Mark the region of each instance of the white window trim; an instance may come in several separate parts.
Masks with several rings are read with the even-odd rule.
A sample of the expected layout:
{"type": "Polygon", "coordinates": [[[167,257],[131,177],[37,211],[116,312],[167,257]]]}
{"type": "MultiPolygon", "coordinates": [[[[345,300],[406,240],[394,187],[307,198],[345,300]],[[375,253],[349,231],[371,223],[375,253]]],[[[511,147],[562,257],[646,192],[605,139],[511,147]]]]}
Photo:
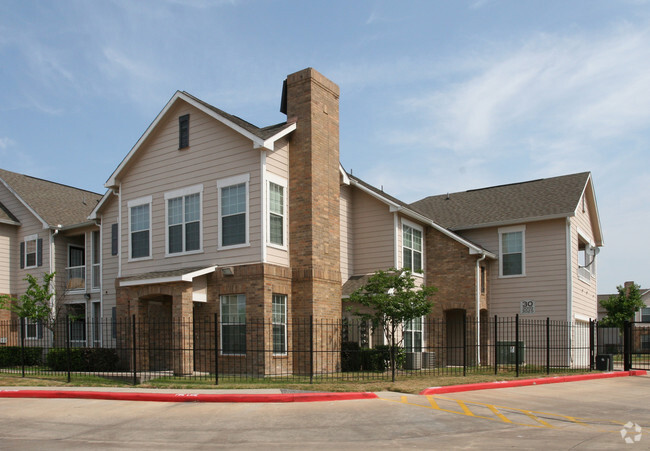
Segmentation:
{"type": "MultiPolygon", "coordinates": [[[[287,324],[287,311],[288,295],[284,294],[272,293],[272,300],[274,296],[282,296],[284,299],[284,323],[281,324],[284,326],[284,346],[285,352],[276,352],[273,350],[272,354],[275,356],[288,356],[288,342],[287,331],[288,333],[287,324]]],[[[273,317],[271,318],[272,327],[277,324],[273,322],[273,317]]],[[[273,308],[271,313],[273,315],[273,308]]],[[[273,341],[272,344],[273,347],[273,341]]]]}
{"type": "MultiPolygon", "coordinates": [[[[580,227],[576,227],[578,238],[577,240],[578,244],[578,250],[577,255],[578,259],[577,272],[579,280],[588,285],[590,285],[592,277],[596,276],[594,269],[596,264],[596,256],[593,257],[594,259],[591,265],[587,268],[581,267],[580,262],[580,243],[581,241],[585,243],[594,249],[595,245],[591,238],[588,237],[586,233],[584,233],[580,227]],[[587,277],[582,273],[586,272],[590,275],[587,277]]],[[[585,262],[588,257],[585,248],[585,262]]]]}
{"type": "MultiPolygon", "coordinates": [[[[165,209],[165,258],[194,254],[203,253],[203,184],[192,186],[164,193],[165,209]],[[199,217],[199,249],[191,251],[184,251],[173,253],[169,253],[169,227],[168,204],[167,200],[199,193],[200,214],[199,217]]],[[[183,231],[182,238],[184,250],[186,246],[185,239],[185,222],[183,217],[183,231]]],[[[183,206],[185,205],[183,199],[183,206]]],[[[184,207],[183,209],[183,216],[184,214],[184,207]]]]}
{"type": "MultiPolygon", "coordinates": [[[[223,356],[246,356],[246,353],[232,353],[224,352],[223,345],[223,328],[224,324],[229,325],[239,325],[243,324],[247,327],[247,322],[246,317],[244,323],[224,323],[223,318],[223,312],[222,307],[223,297],[228,296],[238,296],[243,295],[245,299],[244,298],[245,312],[248,300],[245,294],[237,293],[239,294],[227,294],[219,296],[219,334],[220,332],[219,343],[221,344],[221,348],[219,354],[223,356]]],[[[248,330],[246,335],[248,337],[248,330]]]]}
{"type": "MultiPolygon", "coordinates": [[[[421,316],[410,321],[414,322],[419,319],[421,330],[419,331],[421,336],[420,337],[420,341],[419,346],[414,345],[413,348],[420,348],[422,353],[426,350],[424,345],[425,341],[424,332],[425,331],[424,322],[425,317],[421,316]]],[[[406,327],[409,321],[404,323],[404,332],[403,330],[404,337],[404,341],[407,334],[411,334],[412,338],[415,331],[414,329],[407,329],[406,327]]],[[[404,348],[406,347],[404,342],[404,348]]]]}
{"type": "Polygon", "coordinates": [[[218,241],[217,250],[226,250],[246,247],[250,246],[249,230],[250,216],[249,208],[250,210],[250,174],[247,173],[218,180],[217,183],[218,215],[218,241]],[[224,246],[222,244],[222,207],[221,203],[222,193],[222,188],[240,184],[245,183],[246,197],[245,224],[245,242],[239,244],[224,246]]]}
{"type": "Polygon", "coordinates": [[[23,257],[24,261],[24,269],[30,269],[38,267],[38,256],[39,258],[38,251],[38,234],[34,234],[24,237],[23,241],[24,243],[24,253],[23,257]],[[27,261],[27,241],[35,241],[35,264],[32,266],[28,266],[27,261]]]}
{"type": "Polygon", "coordinates": [[[146,196],[144,197],[138,198],[127,202],[128,216],[128,223],[127,227],[128,235],[128,262],[134,262],[138,261],[151,260],[153,252],[152,245],[152,218],[153,214],[152,207],[152,196],[146,196]],[[131,227],[132,221],[130,208],[146,204],[150,205],[149,206],[149,256],[134,258],[132,258],[132,246],[131,227]]]}
{"type": "Polygon", "coordinates": [[[23,335],[24,333],[25,340],[41,340],[45,338],[45,332],[44,327],[41,321],[34,320],[27,318],[25,318],[23,335]],[[27,330],[30,325],[34,325],[35,327],[36,337],[28,336],[27,330]],[[42,337],[43,338],[38,337],[39,333],[38,332],[40,328],[42,337]]]}
{"type": "Polygon", "coordinates": [[[499,251],[499,278],[511,278],[526,277],[526,239],[525,235],[526,227],[525,225],[518,225],[520,226],[503,227],[498,229],[499,251]],[[502,235],[506,233],[511,233],[514,232],[522,232],[522,274],[507,275],[503,275],[503,252],[502,235]]]}
{"type": "Polygon", "coordinates": [[[266,214],[266,244],[270,247],[282,250],[288,250],[288,237],[287,228],[288,220],[287,216],[288,210],[288,183],[286,179],[273,174],[267,174],[266,187],[267,198],[266,201],[267,206],[265,214],[266,214]],[[270,217],[271,213],[270,204],[270,182],[283,187],[283,245],[279,245],[270,241],[270,236],[271,224],[270,217]]]}
{"type": "MultiPolygon", "coordinates": [[[[400,253],[401,263],[401,267],[404,268],[405,266],[403,259],[404,251],[404,225],[405,225],[415,230],[418,230],[421,234],[421,240],[422,248],[420,252],[422,257],[421,258],[421,271],[423,275],[426,269],[425,260],[425,241],[424,228],[421,226],[404,218],[401,218],[401,226],[399,230],[401,240],[400,253]]],[[[411,267],[410,271],[416,276],[420,275],[420,272],[415,271],[411,267]]],[[[414,251],[413,249],[410,250],[414,251]]]]}
{"type": "Polygon", "coordinates": [[[91,268],[91,281],[90,283],[91,291],[96,292],[101,292],[102,276],[102,240],[101,227],[99,230],[90,232],[91,250],[91,263],[90,261],[91,268]],[[94,263],[95,257],[95,252],[93,238],[94,233],[98,233],[99,247],[98,251],[99,255],[99,263],[94,263]],[[93,285],[94,281],[94,272],[96,266],[99,273],[99,286],[96,287],[93,285]]]}
{"type": "Polygon", "coordinates": [[[82,292],[86,291],[87,283],[87,276],[86,272],[87,272],[86,250],[84,246],[72,243],[68,243],[67,248],[66,276],[66,287],[69,280],[69,275],[68,270],[75,268],[83,268],[84,282],[84,286],[81,288],[68,289],[68,291],[73,292],[82,292]],[[84,265],[82,266],[70,267],[70,249],[73,248],[82,249],[84,256],[84,265]]]}

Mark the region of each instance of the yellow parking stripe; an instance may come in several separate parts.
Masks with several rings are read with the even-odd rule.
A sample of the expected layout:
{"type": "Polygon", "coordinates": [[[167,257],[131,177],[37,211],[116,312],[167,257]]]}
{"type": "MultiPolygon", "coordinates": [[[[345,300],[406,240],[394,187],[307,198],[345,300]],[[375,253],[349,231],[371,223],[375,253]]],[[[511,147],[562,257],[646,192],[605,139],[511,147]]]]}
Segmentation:
{"type": "Polygon", "coordinates": [[[394,399],[380,398],[386,401],[397,402],[408,405],[427,408],[444,412],[476,418],[487,419],[493,421],[499,421],[508,424],[539,428],[554,428],[558,427],[548,422],[554,420],[564,423],[569,422],[573,424],[585,427],[591,427],[604,432],[619,432],[599,428],[586,422],[615,426],[622,425],[623,423],[611,420],[591,420],[558,414],[521,409],[478,402],[469,402],[437,395],[426,395],[425,397],[430,405],[424,405],[417,403],[409,402],[409,396],[400,396],[400,402],[394,399]],[[482,407],[487,410],[495,416],[482,416],[471,410],[470,406],[482,407]],[[523,423],[517,422],[506,415],[522,415],[533,421],[533,423],[523,423]],[[440,400],[457,404],[461,410],[452,410],[442,407],[439,403],[440,400]]]}

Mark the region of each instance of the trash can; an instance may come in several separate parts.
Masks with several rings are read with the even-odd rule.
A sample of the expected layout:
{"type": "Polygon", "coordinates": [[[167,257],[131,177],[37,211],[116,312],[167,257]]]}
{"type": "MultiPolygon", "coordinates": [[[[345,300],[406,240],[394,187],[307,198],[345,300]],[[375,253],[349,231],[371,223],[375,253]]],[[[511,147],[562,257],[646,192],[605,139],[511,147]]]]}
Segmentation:
{"type": "Polygon", "coordinates": [[[596,369],[600,371],[613,371],[613,356],[610,354],[601,354],[596,356],[596,369]]]}

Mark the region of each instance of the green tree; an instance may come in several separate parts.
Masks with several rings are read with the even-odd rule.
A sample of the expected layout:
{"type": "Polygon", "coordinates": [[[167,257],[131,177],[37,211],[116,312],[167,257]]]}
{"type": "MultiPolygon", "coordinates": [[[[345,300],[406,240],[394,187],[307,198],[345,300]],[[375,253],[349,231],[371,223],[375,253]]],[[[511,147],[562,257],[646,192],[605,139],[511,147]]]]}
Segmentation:
{"type": "Polygon", "coordinates": [[[53,326],[55,318],[55,314],[51,302],[55,292],[51,288],[51,284],[54,277],[55,273],[45,273],[41,284],[32,274],[27,274],[24,280],[28,283],[28,287],[24,294],[18,298],[13,298],[7,295],[0,295],[0,308],[9,310],[18,315],[19,317],[39,322],[51,330],[53,326]]]}
{"type": "MultiPolygon", "coordinates": [[[[401,342],[404,336],[396,343],[396,334],[398,327],[408,321],[424,316],[430,312],[434,303],[429,299],[437,290],[434,286],[416,287],[415,281],[412,274],[409,270],[397,270],[392,268],[387,271],[378,271],[371,276],[366,284],[358,289],[350,295],[348,302],[371,308],[371,313],[360,312],[357,306],[354,314],[364,319],[372,321],[373,327],[382,327],[384,335],[391,347],[390,358],[392,380],[395,381],[395,349],[401,342]]],[[[352,310],[352,306],[347,309],[352,310]]]]}
{"type": "Polygon", "coordinates": [[[607,316],[600,321],[600,325],[607,327],[617,327],[622,333],[625,321],[631,321],[635,313],[645,306],[639,291],[640,287],[636,283],[627,287],[618,285],[617,288],[618,294],[610,296],[609,298],[600,302],[601,306],[607,311],[607,316]]]}

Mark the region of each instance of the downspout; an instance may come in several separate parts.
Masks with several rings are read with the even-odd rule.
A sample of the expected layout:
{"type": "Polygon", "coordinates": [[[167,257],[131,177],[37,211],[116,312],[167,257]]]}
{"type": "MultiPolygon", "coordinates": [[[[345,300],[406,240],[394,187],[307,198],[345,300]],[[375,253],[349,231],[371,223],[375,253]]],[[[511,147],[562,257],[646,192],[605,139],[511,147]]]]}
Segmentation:
{"type": "Polygon", "coordinates": [[[123,227],[122,214],[122,197],[121,195],[122,191],[121,182],[120,182],[117,195],[118,195],[118,241],[118,278],[122,278],[122,257],[123,259],[122,250],[122,231],[123,227]]]}
{"type": "MultiPolygon", "coordinates": [[[[569,217],[567,217],[566,222],[567,226],[566,239],[567,263],[567,322],[572,323],[572,295],[573,289],[572,252],[572,240],[571,221],[569,217]]],[[[572,346],[572,334],[568,334],[568,346],[570,350],[572,346]]],[[[571,352],[569,352],[567,364],[570,366],[573,358],[571,352]]]]}
{"type": "Polygon", "coordinates": [[[261,197],[261,219],[260,217],[261,225],[261,262],[266,264],[267,258],[267,213],[268,215],[267,208],[266,189],[267,185],[266,174],[266,152],[262,151],[260,159],[261,197]]]}
{"type": "Polygon", "coordinates": [[[481,286],[480,267],[480,263],[486,259],[487,255],[483,252],[480,258],[476,260],[476,326],[477,333],[476,337],[477,357],[477,364],[480,365],[481,364],[480,355],[481,355],[480,348],[480,336],[481,332],[480,325],[480,306],[481,286]]]}
{"type": "Polygon", "coordinates": [[[399,226],[399,222],[398,213],[394,211],[394,268],[398,268],[399,262],[398,263],[399,255],[398,242],[400,229],[399,226]]]}

